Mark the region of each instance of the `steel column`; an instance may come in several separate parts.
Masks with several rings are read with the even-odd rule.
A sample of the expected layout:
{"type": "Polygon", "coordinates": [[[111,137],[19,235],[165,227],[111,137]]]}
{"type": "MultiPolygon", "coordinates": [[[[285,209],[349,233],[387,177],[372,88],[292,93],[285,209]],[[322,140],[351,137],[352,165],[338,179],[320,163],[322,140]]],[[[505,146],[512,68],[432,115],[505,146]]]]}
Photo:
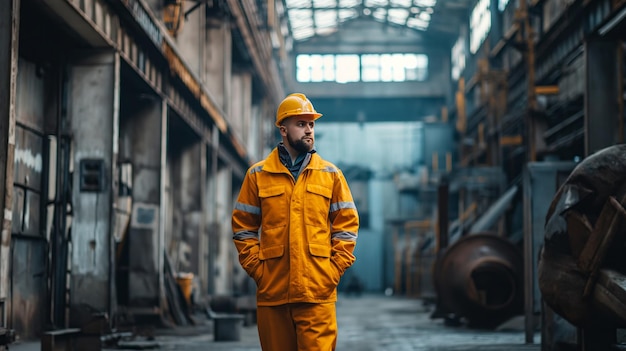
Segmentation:
{"type": "Polygon", "coordinates": [[[3,211],[2,230],[0,241],[0,325],[7,326],[7,320],[8,300],[11,236],[13,196],[13,174],[15,139],[15,106],[18,60],[19,26],[20,0],[0,1],[0,151],[0,201],[0,207],[3,211]]]}
{"type": "Polygon", "coordinates": [[[585,94],[585,154],[589,155],[601,149],[621,142],[623,138],[619,134],[621,124],[622,108],[620,101],[622,97],[622,88],[621,47],[619,41],[589,38],[585,43],[585,75],[586,79],[585,94]]]}

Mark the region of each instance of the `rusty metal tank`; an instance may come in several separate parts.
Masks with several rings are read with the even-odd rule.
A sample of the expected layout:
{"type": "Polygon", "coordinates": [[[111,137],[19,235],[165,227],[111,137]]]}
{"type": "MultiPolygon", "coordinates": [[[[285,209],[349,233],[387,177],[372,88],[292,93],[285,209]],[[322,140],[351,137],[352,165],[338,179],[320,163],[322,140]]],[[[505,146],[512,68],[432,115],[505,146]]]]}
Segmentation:
{"type": "Polygon", "coordinates": [[[493,328],[523,311],[523,262],[521,250],[506,239],[489,233],[479,233],[470,235],[462,238],[449,247],[443,255],[435,262],[434,271],[434,283],[437,294],[439,315],[446,315],[451,314],[458,318],[465,319],[469,327],[484,328],[493,328]]]}

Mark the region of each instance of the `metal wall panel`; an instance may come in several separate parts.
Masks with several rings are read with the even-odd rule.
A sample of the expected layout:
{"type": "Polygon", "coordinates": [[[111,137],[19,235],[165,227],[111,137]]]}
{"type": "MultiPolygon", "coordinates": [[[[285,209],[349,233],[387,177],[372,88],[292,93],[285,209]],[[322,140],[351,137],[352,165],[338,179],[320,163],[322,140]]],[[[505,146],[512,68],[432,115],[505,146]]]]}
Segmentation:
{"type": "Polygon", "coordinates": [[[539,253],[544,242],[544,234],[545,218],[552,200],[558,189],[575,166],[575,162],[534,162],[528,163],[523,176],[524,200],[524,251],[525,273],[525,306],[526,328],[526,340],[532,340],[532,335],[534,328],[533,315],[541,314],[541,293],[538,286],[537,273],[539,253]]]}
{"type": "MultiPolygon", "coordinates": [[[[35,191],[40,191],[42,183],[43,159],[43,140],[42,136],[37,134],[18,125],[16,128],[16,143],[14,173],[14,183],[27,187],[35,191]]],[[[37,104],[37,100],[32,100],[29,104],[37,104]]],[[[21,122],[19,114],[18,117],[18,123],[21,122]]]]}
{"type": "Polygon", "coordinates": [[[41,198],[40,194],[29,190],[26,194],[24,210],[25,211],[24,215],[23,226],[22,230],[24,234],[31,235],[37,235],[41,234],[40,228],[41,198]]]}
{"type": "Polygon", "coordinates": [[[20,59],[19,64],[16,103],[16,121],[38,131],[42,130],[44,118],[44,93],[43,68],[31,62],[20,59]]]}
{"type": "Polygon", "coordinates": [[[39,337],[46,319],[47,301],[47,250],[48,244],[45,237],[37,237],[42,233],[40,225],[42,177],[43,165],[43,134],[45,98],[44,73],[33,63],[20,59],[18,69],[15,140],[14,175],[12,234],[11,313],[12,326],[21,339],[39,337]]]}
{"type": "Polygon", "coordinates": [[[39,239],[32,239],[14,238],[12,250],[12,265],[13,269],[11,285],[12,321],[12,328],[15,329],[21,339],[31,339],[39,336],[43,329],[46,314],[47,302],[46,298],[47,280],[46,268],[47,246],[46,241],[39,239]]]}
{"type": "Polygon", "coordinates": [[[12,218],[11,227],[12,225],[11,233],[17,233],[21,232],[22,225],[22,221],[24,210],[24,198],[25,196],[23,188],[13,188],[13,197],[12,218]]]}

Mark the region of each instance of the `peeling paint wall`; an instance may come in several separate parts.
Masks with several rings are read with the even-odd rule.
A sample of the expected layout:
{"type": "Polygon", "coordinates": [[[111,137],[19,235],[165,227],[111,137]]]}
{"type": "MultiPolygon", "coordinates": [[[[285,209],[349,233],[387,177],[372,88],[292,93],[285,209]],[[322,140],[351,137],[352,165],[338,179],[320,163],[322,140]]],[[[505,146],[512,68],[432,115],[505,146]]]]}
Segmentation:
{"type": "Polygon", "coordinates": [[[166,128],[164,120],[164,105],[162,100],[155,95],[150,95],[130,90],[122,92],[122,117],[120,125],[120,160],[131,163],[133,176],[132,185],[132,195],[133,209],[126,241],[128,248],[128,290],[120,293],[126,294],[129,305],[135,307],[148,307],[159,306],[161,265],[163,249],[160,226],[161,220],[161,154],[165,141],[162,137],[162,129],[166,128]]]}
{"type": "MultiPolygon", "coordinates": [[[[73,307],[87,305],[99,311],[108,311],[112,307],[111,294],[113,281],[110,276],[112,261],[112,238],[110,225],[112,202],[115,191],[112,179],[117,176],[116,165],[118,136],[119,78],[119,56],[112,52],[93,52],[76,57],[77,61],[69,67],[69,115],[74,144],[73,162],[74,166],[72,197],[74,216],[72,227],[72,257],[71,302],[73,307]],[[81,186],[85,180],[80,171],[81,161],[102,161],[102,190],[87,190],[81,186]]],[[[74,323],[81,322],[75,320],[76,314],[69,317],[74,323]]]]}
{"type": "Polygon", "coordinates": [[[12,326],[21,337],[27,338],[39,335],[43,329],[46,316],[45,309],[47,305],[47,265],[46,258],[48,242],[42,227],[40,210],[42,205],[43,173],[43,150],[44,138],[43,134],[44,116],[44,74],[38,71],[36,64],[20,59],[18,72],[17,92],[13,188],[12,233],[13,248],[12,257],[11,292],[11,303],[13,307],[12,326]]]}

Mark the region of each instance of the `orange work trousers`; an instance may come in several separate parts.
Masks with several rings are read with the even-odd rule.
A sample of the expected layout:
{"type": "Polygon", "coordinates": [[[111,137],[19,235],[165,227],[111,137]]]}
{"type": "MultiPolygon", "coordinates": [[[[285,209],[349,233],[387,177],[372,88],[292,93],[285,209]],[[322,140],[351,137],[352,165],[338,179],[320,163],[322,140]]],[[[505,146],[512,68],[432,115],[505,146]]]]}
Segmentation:
{"type": "Polygon", "coordinates": [[[337,336],[336,308],[335,303],[325,303],[321,304],[311,303],[295,303],[276,306],[257,306],[257,323],[261,346],[263,351],[335,351],[337,336]]]}

